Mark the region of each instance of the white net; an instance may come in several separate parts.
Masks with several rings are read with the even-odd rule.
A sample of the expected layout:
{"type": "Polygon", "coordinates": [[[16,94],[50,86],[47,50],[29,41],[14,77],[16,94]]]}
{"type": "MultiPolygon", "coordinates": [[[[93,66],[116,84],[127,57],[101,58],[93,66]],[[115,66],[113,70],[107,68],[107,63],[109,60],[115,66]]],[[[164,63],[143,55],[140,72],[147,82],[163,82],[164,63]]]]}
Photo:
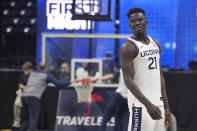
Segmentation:
{"type": "Polygon", "coordinates": [[[75,90],[77,94],[77,102],[80,103],[82,102],[91,103],[92,99],[91,101],[92,92],[94,89],[94,88],[90,82],[88,85],[89,86],[85,86],[81,83],[77,83],[79,84],[75,84],[74,87],[75,90]]]}

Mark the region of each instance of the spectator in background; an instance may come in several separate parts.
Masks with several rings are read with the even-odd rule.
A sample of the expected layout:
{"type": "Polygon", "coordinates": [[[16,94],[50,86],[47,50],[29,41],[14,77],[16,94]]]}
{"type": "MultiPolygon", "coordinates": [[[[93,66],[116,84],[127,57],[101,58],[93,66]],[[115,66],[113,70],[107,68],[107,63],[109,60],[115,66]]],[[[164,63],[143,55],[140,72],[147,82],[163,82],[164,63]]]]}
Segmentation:
{"type": "Polygon", "coordinates": [[[78,79],[89,78],[88,65],[88,63],[84,63],[83,62],[82,67],[77,68],[76,73],[76,78],[78,79]]]}
{"type": "Polygon", "coordinates": [[[64,61],[61,65],[60,70],[59,79],[62,80],[66,81],[70,80],[70,70],[69,65],[65,62],[64,61]]]}
{"type": "Polygon", "coordinates": [[[51,74],[47,72],[47,68],[45,64],[41,63],[40,63],[38,67],[38,71],[33,71],[29,77],[26,88],[25,87],[22,96],[23,109],[24,109],[25,116],[22,122],[22,127],[21,125],[20,131],[27,131],[28,128],[29,130],[30,131],[35,131],[37,126],[37,120],[38,122],[40,103],[40,99],[43,93],[46,88],[48,83],[50,82],[56,85],[56,87],[62,89],[67,88],[67,87],[71,82],[75,82],[75,80],[63,82],[58,80],[51,74]]]}
{"type": "Polygon", "coordinates": [[[22,105],[21,98],[22,92],[24,88],[25,87],[29,76],[32,71],[32,63],[29,61],[25,61],[22,67],[22,68],[24,72],[21,76],[19,83],[19,87],[18,85],[19,89],[16,92],[17,95],[15,100],[14,103],[14,111],[13,114],[14,112],[13,126],[12,124],[13,128],[18,128],[20,127],[21,115],[21,111],[22,105]]]}

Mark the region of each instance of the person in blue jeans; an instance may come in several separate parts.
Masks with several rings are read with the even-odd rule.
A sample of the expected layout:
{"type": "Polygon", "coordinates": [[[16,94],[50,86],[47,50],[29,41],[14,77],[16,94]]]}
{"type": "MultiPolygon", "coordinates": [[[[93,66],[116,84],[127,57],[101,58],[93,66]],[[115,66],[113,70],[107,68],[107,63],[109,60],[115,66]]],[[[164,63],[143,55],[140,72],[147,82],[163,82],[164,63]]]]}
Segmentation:
{"type": "Polygon", "coordinates": [[[105,109],[103,114],[103,118],[101,126],[99,131],[104,131],[106,130],[107,122],[113,117],[111,116],[115,116],[115,124],[114,131],[122,131],[123,121],[123,116],[128,110],[127,98],[127,94],[128,90],[125,85],[124,82],[122,74],[122,70],[120,70],[120,72],[109,75],[102,77],[98,79],[100,80],[117,79],[115,78],[119,77],[119,86],[116,90],[116,94],[111,98],[105,109]]]}
{"type": "Polygon", "coordinates": [[[62,89],[66,88],[72,83],[70,82],[75,82],[75,80],[63,82],[58,80],[51,74],[47,72],[47,68],[45,64],[41,63],[40,65],[39,63],[38,69],[37,71],[33,71],[30,75],[26,86],[23,91],[22,95],[23,113],[24,116],[23,116],[21,128],[20,127],[19,131],[27,131],[28,128],[29,130],[30,131],[35,131],[37,126],[37,120],[38,122],[40,103],[40,99],[43,93],[47,87],[48,83],[52,83],[56,85],[55,87],[62,89]]]}
{"type": "Polygon", "coordinates": [[[32,71],[33,66],[31,62],[29,61],[25,61],[22,67],[22,68],[24,72],[20,77],[19,86],[18,84],[19,89],[16,92],[17,95],[14,103],[14,113],[13,126],[12,124],[13,128],[17,128],[16,129],[20,127],[21,123],[21,119],[22,113],[21,115],[22,107],[22,102],[21,97],[23,90],[20,89],[23,88],[24,88],[27,83],[28,78],[30,74],[32,71]]]}

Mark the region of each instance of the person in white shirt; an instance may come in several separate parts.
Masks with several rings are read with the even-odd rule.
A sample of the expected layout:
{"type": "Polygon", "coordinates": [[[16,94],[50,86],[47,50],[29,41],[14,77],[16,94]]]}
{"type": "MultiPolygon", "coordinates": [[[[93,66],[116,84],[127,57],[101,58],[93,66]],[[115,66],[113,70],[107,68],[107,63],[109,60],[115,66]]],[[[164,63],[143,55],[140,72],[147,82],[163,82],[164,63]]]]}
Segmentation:
{"type": "Polygon", "coordinates": [[[116,93],[110,100],[107,106],[104,111],[103,116],[103,118],[101,126],[99,130],[100,131],[105,131],[106,129],[107,122],[113,117],[111,116],[115,116],[115,124],[114,131],[118,131],[122,130],[124,124],[122,122],[124,114],[128,111],[127,96],[128,90],[125,85],[124,82],[122,74],[122,70],[119,71],[121,72],[116,72],[112,74],[106,75],[98,79],[104,81],[102,80],[117,79],[115,78],[119,77],[119,85],[117,89],[116,88],[116,93]]]}
{"type": "Polygon", "coordinates": [[[83,62],[82,67],[77,68],[76,73],[76,78],[79,79],[89,78],[89,75],[87,70],[88,64],[89,63],[84,63],[83,62]]]}

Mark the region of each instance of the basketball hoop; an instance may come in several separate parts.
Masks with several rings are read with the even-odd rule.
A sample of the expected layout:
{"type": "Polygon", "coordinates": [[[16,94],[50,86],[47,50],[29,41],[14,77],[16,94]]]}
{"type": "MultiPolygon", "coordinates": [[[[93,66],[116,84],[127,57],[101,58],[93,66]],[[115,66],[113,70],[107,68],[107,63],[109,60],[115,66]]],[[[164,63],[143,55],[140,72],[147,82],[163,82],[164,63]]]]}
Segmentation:
{"type": "Polygon", "coordinates": [[[77,94],[77,102],[80,103],[84,102],[89,103],[91,103],[92,99],[91,101],[92,92],[94,88],[91,83],[91,80],[86,78],[81,80],[80,81],[78,84],[74,84],[74,88],[77,94]]]}

